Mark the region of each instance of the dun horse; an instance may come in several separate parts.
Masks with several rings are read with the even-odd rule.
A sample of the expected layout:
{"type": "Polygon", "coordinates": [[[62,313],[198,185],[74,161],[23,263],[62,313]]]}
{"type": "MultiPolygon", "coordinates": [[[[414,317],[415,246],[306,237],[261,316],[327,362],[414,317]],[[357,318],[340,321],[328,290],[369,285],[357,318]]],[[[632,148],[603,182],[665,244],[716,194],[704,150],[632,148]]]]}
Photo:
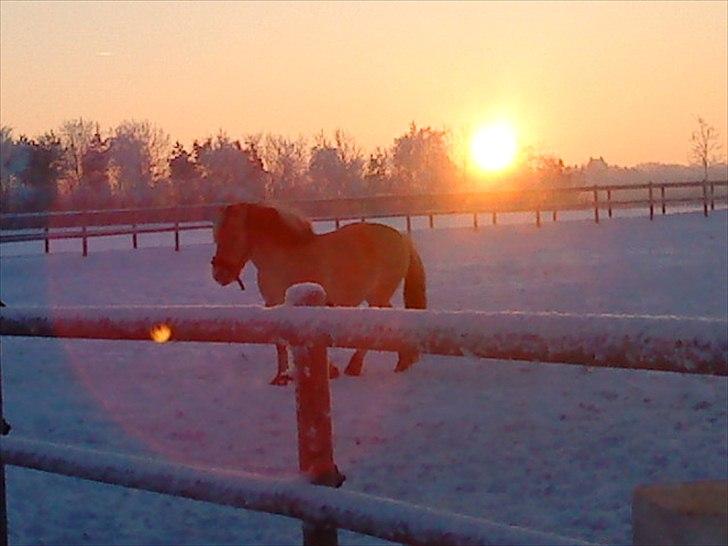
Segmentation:
{"type": "MultiPolygon", "coordinates": [[[[356,306],[365,301],[372,307],[391,307],[390,298],[404,278],[403,299],[406,308],[424,309],[426,305],[425,274],[421,260],[410,239],[396,230],[384,225],[372,223],[350,224],[333,232],[315,235],[309,222],[293,214],[265,205],[241,203],[225,207],[214,226],[214,236],[217,247],[211,262],[213,277],[222,287],[238,279],[245,262],[250,261],[257,267],[257,282],[267,307],[283,303],[287,288],[301,282],[316,282],[325,289],[330,306],[356,306]]],[[[285,385],[290,381],[286,345],[277,345],[278,371],[270,384],[285,385]]],[[[360,375],[366,350],[357,349],[344,372],[349,375],[360,375]]],[[[411,366],[419,357],[416,353],[401,352],[395,371],[400,372],[411,366]]]]}

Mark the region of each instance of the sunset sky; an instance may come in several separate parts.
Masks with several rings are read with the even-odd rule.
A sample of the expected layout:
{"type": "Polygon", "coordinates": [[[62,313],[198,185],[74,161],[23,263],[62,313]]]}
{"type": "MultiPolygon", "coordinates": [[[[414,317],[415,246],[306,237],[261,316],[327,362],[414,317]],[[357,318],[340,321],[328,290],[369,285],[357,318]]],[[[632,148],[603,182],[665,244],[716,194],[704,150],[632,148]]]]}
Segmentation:
{"type": "Polygon", "coordinates": [[[465,2],[389,3],[95,2],[0,2],[0,122],[30,136],[58,127],[65,119],[84,117],[108,128],[126,119],[147,119],[186,144],[225,129],[232,138],[260,132],[309,137],[321,130],[331,133],[339,127],[352,136],[365,151],[388,146],[414,121],[419,125],[451,129],[456,138],[489,123],[505,120],[516,128],[520,143],[563,158],[568,163],[584,163],[592,156],[602,156],[610,163],[629,165],[652,161],[686,163],[697,114],[719,130],[724,152],[728,128],[728,2],[465,2]]]}

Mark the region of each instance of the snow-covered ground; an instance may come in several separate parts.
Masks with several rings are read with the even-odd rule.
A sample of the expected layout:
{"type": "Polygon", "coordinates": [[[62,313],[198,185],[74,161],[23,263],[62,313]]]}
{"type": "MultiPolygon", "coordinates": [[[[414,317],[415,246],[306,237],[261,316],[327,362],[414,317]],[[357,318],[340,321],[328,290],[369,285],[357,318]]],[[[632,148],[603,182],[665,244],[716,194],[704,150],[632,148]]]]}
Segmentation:
{"type": "MultiPolygon", "coordinates": [[[[332,383],[336,461],[347,477],[346,488],[596,542],[625,544],[631,540],[630,496],[638,483],[728,477],[728,386],[726,378],[428,356],[405,374],[393,374],[394,354],[369,353],[362,378],[340,377],[332,383]]],[[[273,347],[191,343],[165,344],[2,337],[2,361],[6,415],[18,435],[121,452],[151,454],[171,461],[237,468],[269,475],[288,475],[297,469],[293,389],[267,386],[275,368],[273,347]]],[[[629,313],[721,317],[728,315],[728,215],[722,210],[705,219],[699,214],[614,219],[597,225],[588,221],[490,226],[416,231],[413,236],[427,266],[430,307],[440,309],[564,311],[582,313],[629,313]]],[[[234,544],[300,544],[300,522],[8,467],[9,536],[12,544],[234,544]]],[[[2,248],[0,296],[8,305],[260,303],[252,268],[245,269],[246,292],[217,286],[208,273],[212,246],[184,240],[181,253],[167,247],[127,248],[106,251],[103,240],[92,240],[88,259],[75,252],[11,256],[2,248]]],[[[340,532],[341,544],[377,544],[376,539],[340,532]]],[[[350,353],[336,349],[332,359],[343,364],[350,353]]]]}

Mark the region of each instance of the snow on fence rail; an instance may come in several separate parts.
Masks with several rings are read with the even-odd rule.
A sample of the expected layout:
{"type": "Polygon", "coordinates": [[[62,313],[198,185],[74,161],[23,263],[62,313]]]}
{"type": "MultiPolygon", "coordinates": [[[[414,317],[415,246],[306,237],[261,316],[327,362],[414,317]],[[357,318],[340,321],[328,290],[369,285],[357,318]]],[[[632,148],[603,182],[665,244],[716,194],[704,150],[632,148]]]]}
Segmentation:
{"type": "Polygon", "coordinates": [[[355,347],[395,351],[413,349],[429,353],[666,370],[726,375],[728,371],[728,321],[722,319],[542,313],[437,312],[409,310],[324,308],[325,294],[317,285],[299,285],[288,290],[285,307],[267,308],[256,306],[152,306],[24,308],[4,307],[0,309],[0,334],[83,338],[148,340],[161,325],[167,326],[170,340],[187,341],[261,343],[285,342],[294,346],[298,432],[299,467],[310,483],[299,480],[274,480],[240,472],[182,466],[154,460],[18,439],[3,439],[0,448],[0,462],[65,475],[293,517],[303,520],[304,545],[336,546],[338,527],[390,540],[412,544],[583,544],[576,540],[416,506],[392,500],[327,488],[340,486],[344,479],[334,464],[326,346],[355,347]]]}
{"type": "Polygon", "coordinates": [[[148,340],[153,326],[163,324],[170,327],[172,341],[309,344],[313,342],[330,347],[363,348],[388,351],[418,350],[424,353],[640,369],[719,375],[728,375],[728,320],[717,318],[564,313],[445,311],[357,308],[319,308],[289,307],[176,305],[172,306],[34,307],[5,307],[0,310],[0,335],[11,335],[109,339],[148,340]]]}
{"type": "Polygon", "coordinates": [[[445,545],[575,545],[588,543],[579,540],[502,524],[361,493],[312,485],[301,478],[278,479],[237,471],[180,465],[149,458],[108,453],[100,451],[22,439],[5,438],[0,445],[3,460],[8,464],[138,489],[296,518],[320,525],[337,527],[399,543],[445,545]]]}

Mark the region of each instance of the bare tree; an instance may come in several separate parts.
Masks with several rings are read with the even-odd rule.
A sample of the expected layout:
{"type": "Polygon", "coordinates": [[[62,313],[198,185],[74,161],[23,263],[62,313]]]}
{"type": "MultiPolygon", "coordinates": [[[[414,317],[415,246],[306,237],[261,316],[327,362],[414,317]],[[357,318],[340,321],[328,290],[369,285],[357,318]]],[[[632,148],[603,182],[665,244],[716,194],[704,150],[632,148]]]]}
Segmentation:
{"type": "Polygon", "coordinates": [[[704,175],[704,182],[708,181],[708,170],[711,165],[720,161],[721,157],[720,153],[721,147],[719,140],[719,134],[717,130],[706,122],[702,117],[697,116],[698,129],[693,132],[691,136],[691,141],[692,145],[690,155],[691,159],[703,167],[704,175]]]}
{"type": "Polygon", "coordinates": [[[85,154],[95,133],[98,132],[98,124],[80,118],[64,121],[59,130],[59,136],[64,147],[66,178],[69,192],[76,190],[81,182],[83,174],[82,167],[82,161],[85,154]]]}

